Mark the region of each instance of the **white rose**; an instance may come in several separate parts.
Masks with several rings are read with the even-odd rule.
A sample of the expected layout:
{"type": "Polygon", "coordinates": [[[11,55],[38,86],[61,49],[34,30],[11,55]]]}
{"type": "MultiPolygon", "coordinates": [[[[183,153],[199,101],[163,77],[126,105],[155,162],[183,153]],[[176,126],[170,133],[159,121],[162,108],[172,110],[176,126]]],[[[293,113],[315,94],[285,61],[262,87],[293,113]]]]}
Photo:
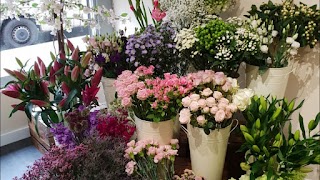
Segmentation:
{"type": "Polygon", "coordinates": [[[181,110],[179,116],[179,120],[181,124],[186,124],[190,122],[191,118],[191,114],[188,108],[185,108],[181,110]]]}
{"type": "Polygon", "coordinates": [[[194,112],[198,111],[199,107],[198,102],[196,101],[192,101],[189,107],[192,112],[194,112]]]}
{"type": "Polygon", "coordinates": [[[200,95],[198,94],[192,94],[190,97],[192,101],[198,101],[200,99],[200,95]]]}
{"type": "Polygon", "coordinates": [[[291,54],[289,55],[295,56],[293,55],[297,55],[298,51],[295,49],[291,49],[289,53],[291,54]]]}
{"type": "Polygon", "coordinates": [[[189,106],[192,101],[190,97],[186,97],[182,99],[182,105],[185,107],[189,107],[189,106]]]}
{"type": "Polygon", "coordinates": [[[206,100],[204,99],[199,99],[198,101],[198,105],[201,109],[202,108],[206,107],[206,100]]]}
{"type": "Polygon", "coordinates": [[[203,109],[203,113],[209,113],[210,112],[210,108],[208,107],[204,107],[203,109]]]}
{"type": "Polygon", "coordinates": [[[268,53],[268,46],[266,45],[262,45],[260,48],[260,50],[264,53],[268,53]]]}
{"type": "Polygon", "coordinates": [[[251,102],[251,98],[254,94],[253,90],[249,89],[240,89],[233,97],[233,102],[231,102],[237,106],[239,110],[244,111],[251,102]]]}
{"type": "Polygon", "coordinates": [[[216,101],[215,98],[211,97],[210,97],[206,99],[206,103],[208,107],[212,107],[216,105],[216,101]]]}
{"type": "Polygon", "coordinates": [[[287,45],[288,44],[292,44],[294,41],[295,40],[291,37],[287,37],[286,40],[287,45]]]}
{"type": "Polygon", "coordinates": [[[204,89],[201,93],[201,95],[206,96],[206,97],[210,96],[213,92],[210,88],[208,88],[204,89]]]}
{"type": "Polygon", "coordinates": [[[294,41],[291,45],[292,48],[297,49],[300,47],[300,43],[296,41],[294,41]]]}
{"type": "Polygon", "coordinates": [[[272,37],[276,37],[278,35],[278,31],[274,30],[272,32],[272,37]]]}

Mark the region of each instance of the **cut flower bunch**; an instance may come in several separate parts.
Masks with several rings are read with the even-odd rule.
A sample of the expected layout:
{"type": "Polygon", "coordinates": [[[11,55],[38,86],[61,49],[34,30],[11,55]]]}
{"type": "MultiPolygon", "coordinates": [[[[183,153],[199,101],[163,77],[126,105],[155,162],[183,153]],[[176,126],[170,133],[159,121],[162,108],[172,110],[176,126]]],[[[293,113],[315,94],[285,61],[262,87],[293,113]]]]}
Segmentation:
{"type": "Polygon", "coordinates": [[[249,89],[239,89],[238,85],[237,80],[226,76],[223,72],[216,72],[209,70],[204,71],[200,71],[196,73],[187,74],[187,78],[190,79],[195,87],[191,92],[189,96],[182,98],[182,104],[185,108],[180,111],[179,121],[180,119],[181,124],[185,124],[189,123],[193,126],[203,128],[206,135],[210,134],[210,130],[218,129],[223,128],[227,126],[231,123],[231,119],[234,113],[239,110],[244,111],[250,103],[250,99],[253,95],[253,91],[249,89]]]}
{"type": "Polygon", "coordinates": [[[125,71],[119,76],[115,82],[115,85],[118,96],[121,100],[121,103],[123,107],[132,109],[135,114],[138,118],[150,121],[158,122],[172,119],[176,117],[177,113],[181,107],[181,99],[189,93],[189,91],[193,89],[193,85],[191,80],[189,80],[185,77],[179,77],[175,74],[165,73],[163,79],[159,78],[153,78],[154,70],[153,66],[146,67],[144,66],[139,66],[135,72],[125,71]]]}

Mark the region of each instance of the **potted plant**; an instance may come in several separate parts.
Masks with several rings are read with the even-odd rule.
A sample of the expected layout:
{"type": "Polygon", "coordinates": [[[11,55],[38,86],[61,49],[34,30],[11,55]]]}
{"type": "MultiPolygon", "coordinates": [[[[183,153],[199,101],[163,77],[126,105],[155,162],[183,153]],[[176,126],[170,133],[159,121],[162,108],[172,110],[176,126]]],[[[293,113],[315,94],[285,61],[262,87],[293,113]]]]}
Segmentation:
{"type": "Polygon", "coordinates": [[[215,16],[210,16],[201,20],[203,21],[201,22],[193,24],[191,27],[180,30],[176,37],[177,47],[182,57],[187,57],[196,70],[209,70],[220,71],[229,76],[235,78],[239,77],[238,69],[245,53],[254,51],[253,47],[255,46],[256,37],[249,36],[247,32],[244,32],[243,28],[237,27],[238,25],[231,22],[226,22],[215,16]]]}
{"type": "Polygon", "coordinates": [[[295,108],[295,99],[290,102],[286,99],[278,99],[255,95],[252,99],[251,103],[243,113],[247,121],[247,124],[240,127],[243,135],[246,141],[243,145],[241,150],[246,152],[245,161],[240,165],[243,170],[247,171],[247,175],[248,179],[294,179],[296,180],[305,178],[307,172],[313,171],[312,169],[305,167],[310,164],[320,164],[320,150],[319,131],[313,132],[319,124],[320,118],[320,112],[314,120],[309,121],[307,132],[304,126],[303,116],[299,115],[300,130],[292,131],[292,126],[290,120],[292,113],[302,107],[303,101],[295,108]]]}
{"type": "Polygon", "coordinates": [[[192,82],[185,77],[179,77],[175,74],[164,73],[164,79],[158,78],[153,78],[154,74],[154,66],[149,66],[148,68],[144,66],[139,66],[134,72],[130,71],[123,71],[121,75],[116,79],[115,84],[117,93],[123,107],[128,108],[133,111],[134,115],[133,119],[134,119],[136,125],[138,140],[148,139],[152,138],[160,143],[161,145],[169,143],[173,136],[177,113],[181,107],[181,100],[193,87],[192,82]]]}
{"type": "Polygon", "coordinates": [[[126,61],[127,57],[125,53],[126,44],[128,39],[123,35],[123,31],[120,31],[119,35],[115,34],[105,36],[99,35],[101,36],[88,37],[82,38],[87,45],[87,51],[92,52],[93,58],[92,56],[93,62],[91,62],[98,65],[98,66],[103,68],[103,74],[102,83],[104,91],[106,103],[109,107],[111,102],[115,100],[115,87],[113,86],[114,82],[118,75],[120,75],[123,70],[131,69],[126,61]]]}
{"type": "Polygon", "coordinates": [[[195,174],[202,176],[207,179],[221,179],[222,175],[225,158],[228,139],[229,138],[233,114],[239,110],[243,111],[249,103],[250,97],[254,95],[251,89],[238,89],[239,87],[236,79],[229,78],[221,72],[216,72],[209,70],[192,73],[187,75],[188,79],[192,80],[195,87],[190,93],[190,95],[182,99],[182,104],[184,107],[180,112],[179,120],[181,124],[187,124],[187,129],[184,129],[188,135],[191,159],[192,168],[195,174]],[[206,167],[203,166],[205,163],[206,167]]]}
{"type": "Polygon", "coordinates": [[[320,15],[319,10],[316,10],[316,5],[308,8],[305,4],[295,5],[292,0],[287,0],[280,4],[274,4],[270,1],[260,6],[258,9],[254,4],[248,14],[247,26],[251,31],[259,36],[260,42],[258,47],[257,45],[257,52],[254,56],[250,55],[246,56],[245,61],[248,65],[246,71],[246,82],[248,87],[254,90],[258,94],[266,96],[271,93],[273,95],[282,98],[284,95],[289,76],[292,70],[292,61],[298,52],[298,48],[307,46],[314,47],[320,36],[315,24],[320,23],[319,19],[320,15]]]}

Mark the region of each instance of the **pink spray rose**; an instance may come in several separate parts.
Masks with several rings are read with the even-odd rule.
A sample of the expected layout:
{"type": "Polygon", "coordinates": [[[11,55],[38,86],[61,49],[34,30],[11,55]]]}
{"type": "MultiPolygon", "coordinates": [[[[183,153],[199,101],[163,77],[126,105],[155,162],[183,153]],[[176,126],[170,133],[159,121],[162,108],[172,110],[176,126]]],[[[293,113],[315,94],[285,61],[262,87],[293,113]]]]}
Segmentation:
{"type": "Polygon", "coordinates": [[[219,107],[214,106],[210,109],[210,113],[214,115],[215,114],[216,114],[219,109],[217,108],[219,107]]]}
{"type": "Polygon", "coordinates": [[[194,112],[198,111],[199,107],[198,102],[196,101],[192,101],[189,107],[192,112],[194,112]]]}
{"type": "Polygon", "coordinates": [[[216,100],[218,100],[222,98],[223,97],[222,93],[218,91],[214,91],[213,96],[216,100]]]}
{"type": "Polygon", "coordinates": [[[201,95],[206,96],[206,97],[210,96],[213,92],[210,88],[208,88],[204,89],[201,93],[201,95]]]}
{"type": "Polygon", "coordinates": [[[179,119],[180,123],[182,124],[186,124],[190,122],[191,118],[191,114],[189,109],[187,108],[185,108],[181,110],[179,116],[180,114],[179,119]]]}
{"type": "Polygon", "coordinates": [[[215,115],[215,121],[218,122],[222,122],[225,118],[225,111],[221,110],[218,110],[215,115]]]}
{"type": "Polygon", "coordinates": [[[186,97],[182,99],[182,105],[185,107],[189,107],[192,101],[190,97],[186,97]]]}
{"type": "Polygon", "coordinates": [[[199,99],[198,101],[198,105],[201,109],[202,108],[206,107],[206,100],[204,99],[199,99]]]}
{"type": "Polygon", "coordinates": [[[203,126],[206,122],[206,120],[204,116],[202,115],[201,115],[197,117],[197,121],[200,126],[203,126]]]}

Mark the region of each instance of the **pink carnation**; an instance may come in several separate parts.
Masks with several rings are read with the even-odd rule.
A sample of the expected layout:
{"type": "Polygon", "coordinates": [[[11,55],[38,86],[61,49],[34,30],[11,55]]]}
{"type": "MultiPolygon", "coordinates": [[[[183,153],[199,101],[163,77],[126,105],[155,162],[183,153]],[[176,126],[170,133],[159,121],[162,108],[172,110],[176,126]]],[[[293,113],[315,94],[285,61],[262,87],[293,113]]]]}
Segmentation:
{"type": "Polygon", "coordinates": [[[129,176],[133,174],[135,168],[136,162],[132,161],[131,161],[127,163],[125,171],[126,171],[126,172],[129,176]]]}

